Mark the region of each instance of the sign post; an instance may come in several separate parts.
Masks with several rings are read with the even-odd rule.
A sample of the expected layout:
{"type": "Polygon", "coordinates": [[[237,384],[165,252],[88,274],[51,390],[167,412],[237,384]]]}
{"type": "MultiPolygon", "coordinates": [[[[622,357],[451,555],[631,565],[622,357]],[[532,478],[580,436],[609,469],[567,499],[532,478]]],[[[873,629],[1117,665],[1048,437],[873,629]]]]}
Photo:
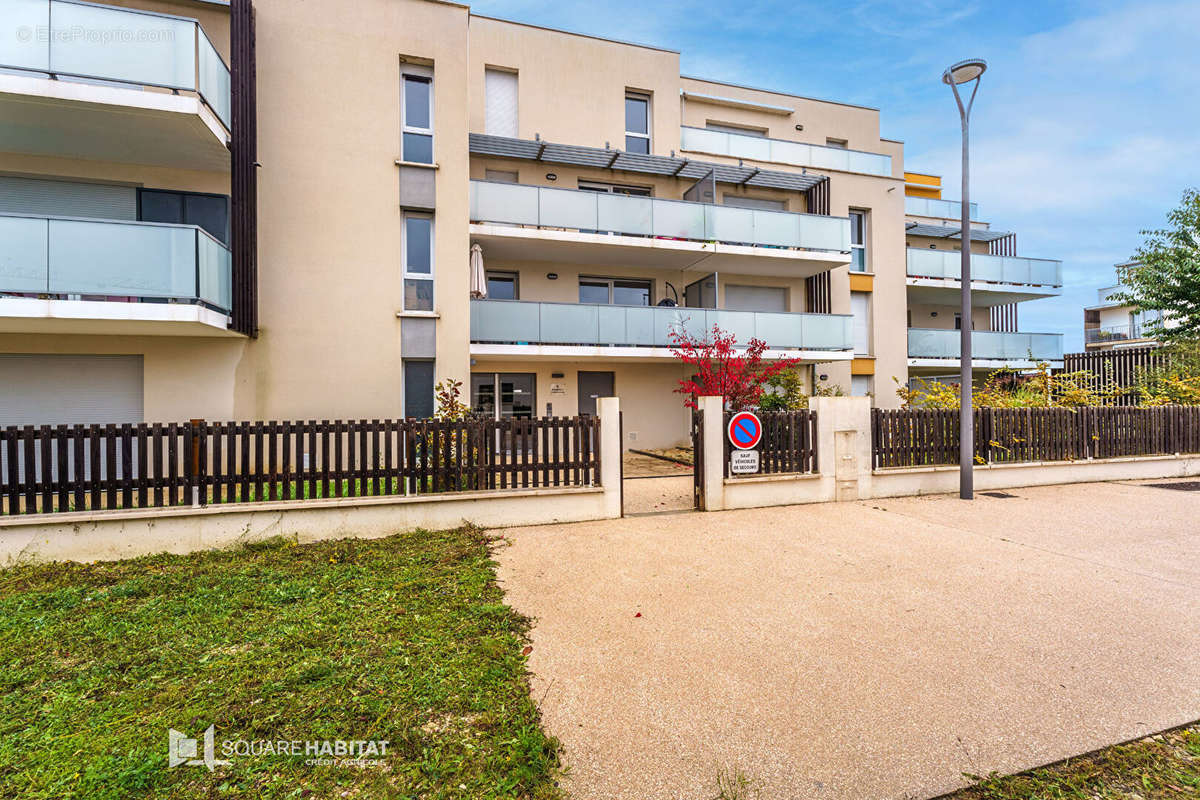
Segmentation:
{"type": "Polygon", "coordinates": [[[728,425],[727,434],[731,444],[735,449],[731,454],[729,471],[733,474],[756,474],[760,468],[760,459],[758,451],[754,449],[760,443],[762,435],[762,423],[755,413],[743,411],[733,415],[728,425]]]}

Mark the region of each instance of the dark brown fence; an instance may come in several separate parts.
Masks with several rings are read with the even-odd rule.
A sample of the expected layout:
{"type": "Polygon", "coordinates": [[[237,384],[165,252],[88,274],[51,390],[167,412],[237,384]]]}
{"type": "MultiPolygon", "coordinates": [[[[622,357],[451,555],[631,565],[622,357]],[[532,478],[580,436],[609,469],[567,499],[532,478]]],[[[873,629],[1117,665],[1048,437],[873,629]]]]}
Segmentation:
{"type": "MultiPolygon", "coordinates": [[[[763,426],[761,441],[755,449],[760,453],[760,474],[808,473],[817,471],[817,416],[815,411],[809,410],[776,412],[756,412],[763,426]]],[[[725,452],[724,463],[725,476],[730,478],[730,459],[732,448],[728,436],[723,434],[725,452]]],[[[723,417],[723,431],[727,429],[733,414],[727,411],[723,417]]]]}
{"type": "Polygon", "coordinates": [[[1089,388],[1094,391],[1103,391],[1113,387],[1121,390],[1106,401],[1108,405],[1135,406],[1140,400],[1135,390],[1139,369],[1166,367],[1170,360],[1169,353],[1157,346],[1145,346],[1108,350],[1090,351],[1064,354],[1064,368],[1055,373],[1069,373],[1085,371],[1092,373],[1089,388]]]}
{"type": "Polygon", "coordinates": [[[600,478],[599,417],[529,419],[384,420],[210,423],[38,426],[0,428],[0,514],[15,514],[247,502],[599,485],[600,478]]]}
{"type": "MultiPolygon", "coordinates": [[[[1167,406],[1148,408],[1119,407],[975,409],[975,463],[1013,463],[1037,461],[1069,461],[1096,458],[1200,452],[1200,406],[1167,406]]],[[[958,464],[959,460],[959,411],[951,410],[904,409],[898,410],[872,409],[873,468],[958,464]]]]}

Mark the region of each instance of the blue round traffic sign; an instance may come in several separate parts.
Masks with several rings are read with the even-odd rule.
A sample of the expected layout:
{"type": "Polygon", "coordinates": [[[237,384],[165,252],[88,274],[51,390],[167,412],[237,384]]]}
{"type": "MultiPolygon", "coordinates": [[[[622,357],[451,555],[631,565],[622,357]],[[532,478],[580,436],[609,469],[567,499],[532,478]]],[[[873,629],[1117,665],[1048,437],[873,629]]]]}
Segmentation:
{"type": "Polygon", "coordinates": [[[742,411],[733,415],[728,426],[728,436],[732,445],[740,449],[751,449],[758,445],[762,434],[762,423],[754,413],[747,411],[742,411]]]}

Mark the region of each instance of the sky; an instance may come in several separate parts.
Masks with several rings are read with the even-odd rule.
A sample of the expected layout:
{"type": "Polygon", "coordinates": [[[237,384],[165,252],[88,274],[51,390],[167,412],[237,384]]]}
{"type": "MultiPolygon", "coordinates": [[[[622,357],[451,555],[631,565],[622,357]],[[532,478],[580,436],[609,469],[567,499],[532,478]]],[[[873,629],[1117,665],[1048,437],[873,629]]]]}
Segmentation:
{"type": "Polygon", "coordinates": [[[1096,289],[1115,283],[1113,265],[1128,259],[1141,241],[1141,230],[1161,227],[1186,188],[1200,186],[1200,1],[1165,2],[1061,2],[954,0],[850,0],[838,4],[792,0],[739,0],[735,3],[692,0],[480,0],[469,3],[475,13],[680,50],[681,73],[881,109],[881,136],[905,142],[905,168],[942,175],[946,199],[959,199],[961,134],[952,94],[939,80],[946,65],[971,56],[988,60],[971,121],[971,199],[994,229],[1017,232],[1017,255],[1062,259],[1065,285],[1062,296],[1020,304],[1020,330],[1064,333],[1067,352],[1082,350],[1082,307],[1096,302],[1096,289]]]}

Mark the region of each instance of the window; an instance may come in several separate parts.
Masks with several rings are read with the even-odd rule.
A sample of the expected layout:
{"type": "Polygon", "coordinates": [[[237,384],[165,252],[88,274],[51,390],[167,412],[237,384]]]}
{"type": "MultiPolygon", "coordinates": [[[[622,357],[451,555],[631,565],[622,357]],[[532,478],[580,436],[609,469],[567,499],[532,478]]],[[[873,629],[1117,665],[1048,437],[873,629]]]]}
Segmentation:
{"type": "Polygon", "coordinates": [[[851,375],[851,396],[867,396],[871,394],[872,376],[868,375],[851,375]]]}
{"type": "Polygon", "coordinates": [[[404,406],[403,412],[406,417],[423,418],[432,418],[434,413],[434,362],[425,360],[403,360],[404,406]]]}
{"type": "Polygon", "coordinates": [[[724,205],[737,207],[757,209],[785,211],[787,201],[752,197],[737,195],[729,193],[724,193],[722,201],[724,205]]]}
{"type": "Polygon", "coordinates": [[[579,303],[605,304],[635,306],[649,306],[651,297],[651,281],[599,278],[580,278],[579,303]]]}
{"type": "Polygon", "coordinates": [[[577,185],[580,190],[618,194],[633,196],[643,196],[647,197],[651,196],[653,190],[649,187],[624,185],[603,183],[599,182],[580,180],[577,185]]]}
{"type": "Polygon", "coordinates": [[[847,149],[848,145],[848,141],[844,139],[832,138],[826,138],[826,146],[841,149],[847,149]]]}
{"type": "Polygon", "coordinates": [[[862,211],[851,210],[849,213],[851,234],[851,271],[867,272],[868,264],[865,242],[866,224],[866,212],[862,211]]]}
{"type": "Polygon", "coordinates": [[[500,272],[486,271],[486,280],[487,298],[499,300],[519,300],[518,274],[513,272],[500,272]]]}
{"type": "Polygon", "coordinates": [[[402,82],[402,160],[411,162],[433,164],[433,119],[431,78],[422,75],[404,74],[402,82]]]}
{"type": "Polygon", "coordinates": [[[870,333],[870,292],[850,292],[853,333],[854,351],[856,355],[867,355],[871,354],[870,333]]]}
{"type": "Polygon", "coordinates": [[[726,284],[724,288],[725,296],[724,308],[731,310],[775,312],[787,312],[787,290],[782,287],[757,286],[726,284]]]}
{"type": "Polygon", "coordinates": [[[721,132],[765,138],[768,132],[764,129],[750,128],[720,123],[715,123],[710,121],[706,121],[705,129],[721,132]]]}
{"type": "Polygon", "coordinates": [[[625,99],[625,148],[628,153],[645,154],[650,154],[649,114],[650,110],[650,95],[632,92],[627,92],[625,99]]]}
{"type": "Polygon", "coordinates": [[[229,198],[224,195],[141,189],[138,195],[138,219],[143,221],[195,225],[203,229],[224,244],[229,244],[229,198]]]}
{"type": "Polygon", "coordinates": [[[403,221],[404,227],[402,241],[402,260],[404,267],[404,310],[433,311],[433,219],[430,215],[406,214],[403,221]]]}
{"type": "Polygon", "coordinates": [[[518,172],[514,170],[505,170],[485,169],[485,179],[491,181],[509,183],[518,183],[518,172]]]}
{"type": "Polygon", "coordinates": [[[518,137],[518,76],[516,72],[490,68],[485,70],[485,130],[486,134],[514,138],[518,137]]]}

